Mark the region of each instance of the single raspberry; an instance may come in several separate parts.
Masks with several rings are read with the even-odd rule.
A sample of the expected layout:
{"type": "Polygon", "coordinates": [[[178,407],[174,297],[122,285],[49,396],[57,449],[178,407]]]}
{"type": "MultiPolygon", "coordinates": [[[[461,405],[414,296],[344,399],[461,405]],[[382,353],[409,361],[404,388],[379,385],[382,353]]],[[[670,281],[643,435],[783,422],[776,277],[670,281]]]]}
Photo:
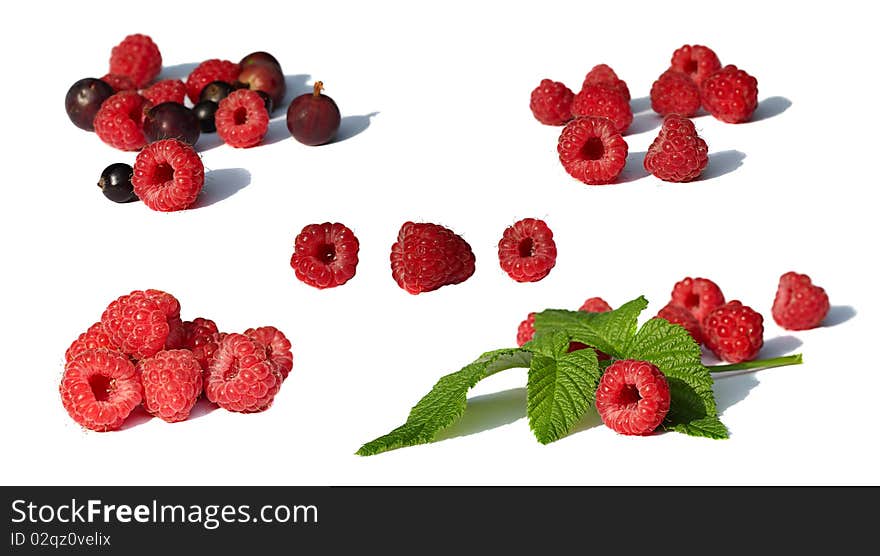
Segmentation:
{"type": "Polygon", "coordinates": [[[216,132],[225,143],[233,147],[242,148],[250,148],[259,144],[268,130],[269,120],[269,113],[261,96],[255,91],[247,89],[237,89],[220,101],[218,108],[215,113],[215,120],[216,132]]]}
{"type": "Polygon", "coordinates": [[[624,168],[628,152],[628,145],[609,119],[594,117],[580,117],[573,120],[566,125],[559,138],[557,148],[560,160],[566,171],[573,177],[589,185],[601,185],[613,182],[624,168]]]}
{"type": "Polygon", "coordinates": [[[66,364],[59,390],[64,408],[77,423],[89,429],[104,432],[118,429],[134,408],[141,403],[143,390],[135,366],[124,354],[104,349],[85,350],[66,364]]]}
{"type": "Polygon", "coordinates": [[[202,90],[206,85],[214,81],[222,81],[232,85],[237,81],[240,70],[239,64],[227,60],[215,59],[210,59],[199,64],[189,75],[186,82],[187,94],[191,102],[195,104],[199,102],[199,98],[202,90]]]}
{"type": "Polygon", "coordinates": [[[703,321],[710,312],[724,304],[725,298],[720,288],[710,279],[686,277],[675,284],[671,293],[671,304],[678,305],[688,309],[702,326],[703,321]]]}
{"type": "Polygon", "coordinates": [[[99,79],[110,85],[114,92],[127,91],[136,91],[137,89],[132,79],[126,75],[111,74],[107,74],[99,79]]]}
{"type": "Polygon", "coordinates": [[[135,91],[121,91],[113,95],[104,101],[95,116],[94,123],[95,132],[102,141],[115,148],[126,151],[136,151],[142,148],[147,142],[143,129],[143,123],[146,112],[150,107],[149,101],[135,91]]]}
{"type": "Polygon", "coordinates": [[[201,368],[205,373],[204,379],[207,380],[207,372],[214,355],[219,345],[219,333],[218,328],[215,322],[209,319],[199,317],[189,321],[183,321],[182,325],[183,331],[183,335],[182,348],[190,350],[198,362],[201,368]]]}
{"type": "Polygon", "coordinates": [[[136,290],[111,302],[102,314],[101,323],[114,344],[118,345],[122,352],[137,359],[148,358],[164,348],[179,348],[183,337],[183,324],[179,317],[180,305],[176,298],[170,294],[157,290],[149,289],[144,291],[136,290]]]}
{"type": "Polygon", "coordinates": [[[649,362],[629,359],[615,361],[603,373],[596,391],[596,408],[605,425],[621,435],[649,435],[661,424],[669,409],[671,397],[669,385],[665,376],[656,366],[649,362]]]}
{"type": "Polygon", "coordinates": [[[535,333],[535,312],[530,312],[527,316],[527,318],[520,323],[517,330],[517,345],[520,347],[532,339],[535,333]]]}
{"type": "Polygon", "coordinates": [[[79,335],[68,348],[65,353],[65,361],[68,362],[75,358],[84,352],[89,350],[100,349],[107,349],[113,351],[120,351],[119,347],[111,338],[100,321],[90,326],[87,331],[79,335]]]}
{"type": "Polygon", "coordinates": [[[588,86],[595,85],[604,85],[618,92],[628,101],[631,99],[630,92],[625,82],[619,78],[612,68],[605,64],[598,64],[591,69],[587,74],[582,84],[582,89],[588,86]]]}
{"type": "Polygon", "coordinates": [[[202,391],[202,370],[193,353],[185,349],[163,350],[148,358],[139,361],[137,367],[143,386],[143,405],[149,413],[169,423],[186,420],[202,391]]]}
{"type": "Polygon", "coordinates": [[[400,228],[397,240],[392,246],[390,258],[393,278],[401,288],[414,295],[435,290],[443,286],[457,284],[466,280],[475,272],[475,258],[470,246],[465,240],[450,229],[437,224],[405,222],[400,228]]]}
{"type": "Polygon", "coordinates": [[[111,52],[109,73],[129,76],[137,88],[143,88],[158,75],[161,70],[162,64],[161,54],[157,46],[149,36],[141,34],[134,34],[126,36],[117,46],[113,47],[111,52]]]}
{"type": "Polygon", "coordinates": [[[344,284],[355,275],[358,262],[359,241],[350,229],[342,224],[326,222],[322,224],[312,224],[305,226],[295,239],[290,265],[294,270],[297,278],[308,285],[321,289],[334,287],[344,284]]]}
{"type": "Polygon", "coordinates": [[[761,314],[735,300],[727,303],[710,312],[702,323],[703,338],[706,346],[722,360],[732,363],[737,363],[754,359],[763,345],[763,318],[761,314]]]}
{"type": "Polygon", "coordinates": [[[698,177],[708,164],[708,148],[706,143],[698,134],[692,121],[676,114],[671,114],[664,119],[661,130],[648,149],[643,163],[644,168],[659,179],[670,182],[685,182],[694,180],[698,177]]]}
{"type": "Polygon", "coordinates": [[[250,328],[245,331],[244,335],[255,340],[264,346],[268,359],[274,364],[281,375],[282,379],[286,379],[292,369],[293,361],[293,356],[291,350],[291,343],[281,331],[272,326],[265,326],[256,328],[250,328]]]}
{"type": "Polygon", "coordinates": [[[721,68],[721,64],[716,54],[710,48],[700,45],[683,45],[672,54],[670,69],[687,74],[698,87],[705,78],[715,71],[721,68]]]}
{"type": "Polygon", "coordinates": [[[703,342],[700,323],[690,310],[682,306],[670,303],[665,306],[657,313],[656,317],[663,319],[673,324],[676,324],[684,328],[698,345],[703,342]]]}
{"type": "Polygon", "coordinates": [[[741,123],[746,121],[751,117],[758,105],[757,94],[758,94],[757,81],[754,77],[732,65],[728,65],[710,75],[701,83],[701,97],[704,108],[717,119],[727,123],[741,123]]]}
{"type": "Polygon", "coordinates": [[[825,290],[821,287],[814,285],[808,275],[791,272],[781,275],[772,309],[772,316],[778,325],[789,330],[805,330],[814,328],[820,325],[830,309],[829,299],[825,290]]]}
{"type": "Polygon", "coordinates": [[[605,300],[600,297],[591,297],[584,301],[584,302],[579,309],[579,311],[594,313],[610,312],[612,308],[605,300]]]}
{"type": "Polygon", "coordinates": [[[155,83],[141,92],[142,96],[148,99],[154,106],[165,102],[175,102],[180,104],[184,104],[186,93],[186,86],[180,79],[167,79],[155,83]]]}
{"type": "Polygon", "coordinates": [[[650,93],[651,106],[654,111],[662,116],[666,116],[670,114],[677,114],[689,117],[695,116],[701,105],[700,89],[687,74],[671,70],[667,70],[653,83],[650,93]]]}
{"type": "Polygon", "coordinates": [[[501,239],[498,244],[498,254],[501,268],[512,278],[518,282],[536,282],[547,276],[556,263],[557,251],[552,232],[543,220],[527,218],[517,222],[505,229],[501,239]]]}
{"type": "Polygon", "coordinates": [[[149,144],[137,155],[133,169],[132,182],[135,194],[151,209],[166,212],[185,209],[195,202],[204,184],[204,167],[201,159],[191,145],[176,139],[164,139],[149,144]]]}
{"type": "Polygon", "coordinates": [[[206,395],[209,400],[230,411],[248,413],[262,411],[269,408],[281,386],[283,378],[276,366],[268,358],[266,348],[257,341],[242,334],[230,333],[223,338],[211,364],[208,381],[204,388],[206,395]]]}
{"type": "Polygon", "coordinates": [[[573,99],[571,109],[573,116],[591,116],[608,118],[614,124],[615,130],[619,133],[623,133],[633,121],[633,115],[629,102],[622,93],[615,89],[605,85],[586,85],[573,99]]]}
{"type": "Polygon", "coordinates": [[[540,122],[547,125],[563,125],[572,118],[571,105],[575,94],[561,82],[555,82],[549,79],[543,79],[538,87],[531,92],[530,103],[530,108],[535,118],[540,122]]]}

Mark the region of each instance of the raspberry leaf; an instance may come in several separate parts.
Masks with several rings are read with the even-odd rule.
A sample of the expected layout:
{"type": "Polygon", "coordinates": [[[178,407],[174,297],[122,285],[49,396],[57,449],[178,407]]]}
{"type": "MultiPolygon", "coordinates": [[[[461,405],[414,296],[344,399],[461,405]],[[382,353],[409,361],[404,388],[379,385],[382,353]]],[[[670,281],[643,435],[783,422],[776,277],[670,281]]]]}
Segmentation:
{"type": "Polygon", "coordinates": [[[535,314],[535,329],[537,334],[553,329],[560,329],[566,331],[571,339],[596,348],[616,358],[625,358],[624,353],[627,345],[636,332],[638,317],[649,303],[641,296],[610,312],[598,313],[550,309],[535,314]]]}
{"type": "Polygon", "coordinates": [[[566,353],[569,345],[569,334],[558,330],[550,330],[539,333],[536,333],[532,340],[523,345],[522,349],[530,351],[534,353],[546,356],[554,359],[561,356],[566,353]]]}

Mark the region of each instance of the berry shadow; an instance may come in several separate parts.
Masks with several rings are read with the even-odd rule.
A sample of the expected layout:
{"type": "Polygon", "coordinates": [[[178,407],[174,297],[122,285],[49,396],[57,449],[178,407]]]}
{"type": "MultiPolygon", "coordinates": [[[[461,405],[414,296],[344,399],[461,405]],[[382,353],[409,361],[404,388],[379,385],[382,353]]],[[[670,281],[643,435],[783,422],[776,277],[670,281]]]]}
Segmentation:
{"type": "Polygon", "coordinates": [[[644,167],[644,163],[646,151],[632,152],[628,154],[625,166],[618,178],[616,183],[629,183],[648,176],[649,172],[644,167]]]}
{"type": "Polygon", "coordinates": [[[625,136],[631,136],[651,131],[658,128],[662,125],[663,119],[662,117],[652,111],[634,115],[632,123],[630,125],[624,133],[625,136]]]}
{"type": "Polygon", "coordinates": [[[786,111],[792,104],[790,100],[784,97],[777,96],[773,96],[760,101],[749,122],[755,122],[765,120],[779,115],[786,111]]]}
{"type": "Polygon", "coordinates": [[[185,81],[187,77],[200,63],[184,63],[168,66],[164,66],[161,70],[157,80],[174,79],[179,79],[185,81]]]}
{"type": "Polygon", "coordinates": [[[272,114],[273,118],[281,115],[286,117],[286,111],[291,101],[298,96],[313,91],[313,85],[307,84],[311,79],[311,75],[307,74],[293,74],[289,75],[285,75],[285,82],[286,90],[284,98],[280,106],[275,106],[272,114]]]}
{"type": "Polygon", "coordinates": [[[527,395],[525,388],[516,388],[494,393],[478,396],[467,400],[467,405],[464,413],[458,421],[440,432],[436,437],[437,441],[475,434],[509,424],[526,417],[527,395]]]}
{"type": "Polygon", "coordinates": [[[336,137],[333,141],[335,143],[341,142],[351,138],[365,131],[369,126],[373,117],[377,116],[380,112],[373,112],[365,115],[343,116],[336,137]]]}
{"type": "Polygon", "coordinates": [[[287,139],[291,139],[291,135],[287,127],[286,121],[286,117],[281,118],[277,118],[269,122],[269,126],[261,144],[266,145],[273,144],[287,139]]]}
{"type": "Polygon", "coordinates": [[[568,436],[572,436],[578,433],[603,425],[603,422],[594,405],[590,405],[582,418],[572,429],[572,430],[568,436]]]}
{"type": "Polygon", "coordinates": [[[760,358],[766,358],[780,357],[789,354],[803,345],[802,340],[790,335],[785,335],[776,337],[765,341],[760,351],[760,358]]]}
{"type": "Polygon", "coordinates": [[[714,376],[713,390],[715,397],[717,411],[720,417],[729,408],[745,399],[753,388],[758,385],[758,381],[753,371],[744,371],[741,373],[732,372],[714,376]]]}
{"type": "Polygon", "coordinates": [[[695,181],[703,181],[716,178],[732,172],[742,166],[743,161],[746,157],[745,153],[737,150],[727,150],[708,154],[708,164],[702,175],[695,181]]]}
{"type": "Polygon", "coordinates": [[[222,140],[216,132],[208,133],[202,131],[195,145],[195,150],[200,153],[206,151],[213,149],[224,144],[222,140]]]}
{"type": "Polygon", "coordinates": [[[838,325],[848,321],[855,317],[857,313],[854,307],[847,305],[836,305],[831,307],[822,323],[822,327],[829,327],[838,325]]]}
{"type": "Polygon", "coordinates": [[[203,396],[196,401],[189,415],[188,420],[191,420],[201,418],[209,414],[218,409],[217,405],[211,402],[203,396]]]}
{"type": "Polygon", "coordinates": [[[219,201],[226,199],[250,184],[251,180],[251,176],[250,172],[242,168],[228,168],[208,171],[205,176],[205,183],[202,191],[192,208],[200,208],[209,206],[219,201]]]}
{"type": "Polygon", "coordinates": [[[634,98],[630,100],[630,104],[631,110],[634,115],[649,110],[651,106],[650,101],[650,97],[646,97],[634,98]]]}
{"type": "Polygon", "coordinates": [[[147,412],[145,408],[141,405],[137,406],[125,420],[123,424],[120,428],[120,430],[127,430],[145,423],[153,419],[153,416],[147,412]]]}

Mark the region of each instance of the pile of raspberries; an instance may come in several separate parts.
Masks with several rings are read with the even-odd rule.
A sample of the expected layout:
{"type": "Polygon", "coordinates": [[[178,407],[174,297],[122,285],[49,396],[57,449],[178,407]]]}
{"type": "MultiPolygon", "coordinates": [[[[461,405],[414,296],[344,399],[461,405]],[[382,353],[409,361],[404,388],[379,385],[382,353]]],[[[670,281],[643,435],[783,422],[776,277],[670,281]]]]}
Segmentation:
{"type": "Polygon", "coordinates": [[[210,402],[229,411],[244,413],[260,412],[269,408],[292,368],[293,360],[290,342],[280,330],[271,326],[250,328],[239,334],[220,332],[212,320],[200,318],[185,322],[180,319],[180,304],[172,294],[153,289],[133,291],[111,302],[103,312],[100,319],[74,340],[65,353],[65,366],[59,389],[63,405],[72,419],[85,428],[101,432],[119,429],[133,410],[141,404],[148,413],[170,423],[186,420],[198,399],[203,396],[210,402]]]}

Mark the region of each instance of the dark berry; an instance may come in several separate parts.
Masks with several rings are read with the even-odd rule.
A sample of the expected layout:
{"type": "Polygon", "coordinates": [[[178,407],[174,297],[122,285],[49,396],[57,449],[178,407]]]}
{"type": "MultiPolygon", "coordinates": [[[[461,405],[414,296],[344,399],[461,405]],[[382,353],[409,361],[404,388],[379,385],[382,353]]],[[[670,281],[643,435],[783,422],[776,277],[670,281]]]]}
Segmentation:
{"type": "Polygon", "coordinates": [[[239,64],[242,70],[243,70],[252,65],[262,65],[273,66],[280,70],[281,68],[280,64],[276,58],[267,52],[262,51],[258,51],[249,54],[242,58],[239,64]]]}
{"type": "Polygon", "coordinates": [[[215,119],[215,114],[218,108],[218,103],[209,100],[205,100],[198,103],[192,108],[192,112],[198,121],[201,132],[206,133],[212,133],[216,132],[215,119]]]}
{"type": "Polygon", "coordinates": [[[110,85],[100,79],[90,78],[85,78],[78,81],[71,86],[66,94],[65,105],[66,111],[70,119],[77,127],[89,131],[94,131],[94,118],[104,100],[113,95],[114,91],[110,85]]]}
{"type": "Polygon", "coordinates": [[[150,143],[164,139],[177,139],[192,145],[196,143],[200,134],[199,120],[191,110],[182,104],[174,102],[165,102],[151,108],[147,113],[143,127],[145,135],[150,143]]]}
{"type": "Polygon", "coordinates": [[[340,112],[334,100],[330,97],[321,93],[323,86],[322,81],[317,81],[314,86],[313,93],[306,93],[295,98],[288,107],[287,116],[287,126],[292,136],[301,143],[312,146],[324,144],[332,140],[339,128],[341,121],[340,112]]]}
{"type": "Polygon", "coordinates": [[[119,203],[126,203],[140,200],[134,193],[131,180],[133,173],[133,169],[130,165],[123,163],[114,163],[104,169],[98,182],[98,186],[106,197],[112,201],[119,203]]]}
{"type": "Polygon", "coordinates": [[[263,99],[267,111],[271,114],[274,108],[274,102],[269,94],[261,90],[257,90],[258,95],[263,99]]]}
{"type": "Polygon", "coordinates": [[[218,103],[236,88],[232,85],[223,81],[214,81],[207,84],[202,90],[199,97],[200,102],[208,100],[218,103]]]}

